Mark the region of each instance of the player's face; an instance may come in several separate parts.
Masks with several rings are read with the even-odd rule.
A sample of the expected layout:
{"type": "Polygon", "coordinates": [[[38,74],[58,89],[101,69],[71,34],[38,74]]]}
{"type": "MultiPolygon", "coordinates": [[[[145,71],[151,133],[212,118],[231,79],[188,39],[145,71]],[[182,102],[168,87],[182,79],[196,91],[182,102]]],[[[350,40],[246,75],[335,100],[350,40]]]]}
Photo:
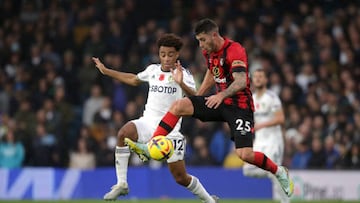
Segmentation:
{"type": "Polygon", "coordinates": [[[204,32],[197,35],[196,34],[196,39],[197,39],[199,43],[199,47],[203,50],[204,50],[208,53],[210,53],[216,51],[215,49],[214,38],[214,34],[213,32],[209,33],[204,33],[204,32]]]}
{"type": "Polygon", "coordinates": [[[162,68],[164,71],[168,71],[172,68],[174,68],[176,62],[179,56],[179,52],[173,47],[170,47],[160,46],[159,51],[159,56],[162,67],[162,68]]]}
{"type": "Polygon", "coordinates": [[[253,73],[252,80],[253,86],[258,89],[260,89],[266,86],[267,82],[267,79],[265,73],[262,71],[256,71],[253,73]]]}

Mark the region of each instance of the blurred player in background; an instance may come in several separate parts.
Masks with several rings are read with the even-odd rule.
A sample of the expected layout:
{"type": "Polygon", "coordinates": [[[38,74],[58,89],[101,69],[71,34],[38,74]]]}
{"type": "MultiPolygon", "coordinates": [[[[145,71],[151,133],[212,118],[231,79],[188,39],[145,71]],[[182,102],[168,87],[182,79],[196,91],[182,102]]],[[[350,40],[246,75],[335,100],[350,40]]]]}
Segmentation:
{"type": "MultiPolygon", "coordinates": [[[[158,41],[160,64],[152,64],[147,66],[145,70],[137,74],[126,73],[113,70],[108,68],[97,58],[92,59],[101,73],[116,79],[123,83],[135,86],[145,82],[149,82],[149,89],[147,101],[142,117],[128,122],[120,129],[117,135],[117,144],[115,152],[115,163],[117,182],[108,193],[104,194],[104,200],[116,200],[119,196],[128,194],[129,190],[127,180],[128,163],[130,155],[129,147],[124,145],[124,137],[142,143],[148,142],[161,119],[174,101],[183,97],[186,95],[190,96],[195,94],[195,83],[193,77],[190,72],[183,68],[178,60],[180,50],[183,44],[180,38],[173,34],[164,34],[158,41]]],[[[175,124],[174,131],[167,136],[174,142],[174,153],[167,161],[169,169],[175,180],[179,184],[185,187],[204,202],[209,203],[216,202],[216,197],[210,196],[197,177],[187,174],[185,166],[184,156],[186,147],[184,136],[179,132],[181,124],[181,120],[175,124]]],[[[144,162],[148,157],[139,156],[144,162]]]]}
{"type": "MultiPolygon", "coordinates": [[[[203,19],[196,24],[195,29],[195,34],[208,65],[208,69],[201,85],[196,95],[205,95],[215,84],[217,93],[209,96],[192,96],[179,99],[172,104],[169,110],[161,120],[153,136],[166,135],[172,131],[179,119],[183,116],[191,116],[199,119],[203,121],[223,121],[227,122],[231,130],[231,138],[234,140],[237,154],[242,160],[270,172],[276,176],[286,194],[290,197],[293,192],[293,183],[289,177],[288,170],[284,167],[276,164],[262,152],[253,150],[254,124],[253,117],[254,109],[252,95],[250,88],[250,81],[248,75],[248,64],[246,51],[239,43],[223,37],[219,33],[219,28],[215,22],[209,19],[203,19]]],[[[149,156],[146,145],[129,141],[128,144],[132,150],[145,156],[149,156]]]]}
{"type": "MultiPolygon", "coordinates": [[[[275,93],[267,89],[267,84],[268,80],[265,71],[262,69],[256,69],[252,75],[252,83],[254,90],[253,98],[255,107],[254,118],[255,126],[254,124],[255,136],[253,150],[262,152],[278,165],[282,165],[284,150],[284,141],[282,127],[281,125],[284,124],[285,118],[280,99],[275,93]]],[[[284,192],[276,179],[269,172],[250,164],[244,164],[243,171],[244,175],[252,177],[267,177],[271,178],[273,185],[273,198],[280,201],[282,203],[288,203],[289,199],[284,192]]]]}

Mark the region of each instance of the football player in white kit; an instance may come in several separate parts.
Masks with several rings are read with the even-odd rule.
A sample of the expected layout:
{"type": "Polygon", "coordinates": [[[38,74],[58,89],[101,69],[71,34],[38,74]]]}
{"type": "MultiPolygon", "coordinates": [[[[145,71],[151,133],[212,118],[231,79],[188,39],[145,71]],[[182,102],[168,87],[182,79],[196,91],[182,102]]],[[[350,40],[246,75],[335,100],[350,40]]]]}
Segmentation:
{"type": "MultiPolygon", "coordinates": [[[[267,84],[268,80],[265,71],[262,69],[256,69],[252,75],[252,84],[254,88],[253,94],[253,98],[255,110],[254,115],[254,123],[255,137],[253,146],[254,150],[262,152],[276,163],[276,164],[281,165],[283,160],[284,148],[284,141],[282,128],[285,118],[280,99],[276,94],[267,88],[267,84]]],[[[282,203],[287,203],[290,201],[288,197],[284,192],[276,179],[268,172],[250,164],[246,163],[243,168],[243,172],[245,176],[256,177],[268,177],[271,179],[273,186],[273,198],[280,201],[282,203]]]]}
{"type": "MultiPolygon", "coordinates": [[[[112,186],[110,191],[104,195],[104,200],[116,200],[119,196],[128,194],[129,190],[127,180],[128,161],[130,156],[130,152],[129,147],[124,145],[124,137],[142,143],[148,142],[161,119],[174,101],[185,96],[194,95],[196,90],[194,79],[190,72],[183,68],[178,60],[180,50],[183,44],[180,38],[173,34],[164,34],[158,41],[160,64],[152,64],[147,66],[145,70],[137,74],[127,73],[117,71],[107,68],[97,57],[92,59],[101,73],[116,79],[126,84],[135,86],[145,82],[149,83],[148,97],[142,117],[128,122],[120,129],[117,135],[117,145],[115,151],[115,164],[117,180],[116,184],[112,186]]],[[[185,187],[204,202],[211,203],[216,202],[217,198],[209,194],[198,179],[194,176],[187,174],[184,158],[186,146],[185,137],[180,133],[181,119],[168,137],[173,141],[174,147],[174,153],[167,161],[169,169],[177,183],[185,187]]],[[[148,157],[139,157],[145,162],[148,157]]]]}

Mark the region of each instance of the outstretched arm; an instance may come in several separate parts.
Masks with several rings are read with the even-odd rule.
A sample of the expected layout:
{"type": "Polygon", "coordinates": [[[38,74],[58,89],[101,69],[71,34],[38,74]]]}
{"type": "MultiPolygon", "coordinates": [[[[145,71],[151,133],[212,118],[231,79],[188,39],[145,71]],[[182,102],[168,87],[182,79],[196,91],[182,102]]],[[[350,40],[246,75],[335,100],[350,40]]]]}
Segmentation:
{"type": "Polygon", "coordinates": [[[123,83],[134,86],[138,86],[141,82],[135,74],[130,73],[126,73],[118,71],[113,70],[106,67],[98,58],[94,57],[92,57],[92,59],[94,62],[96,66],[102,74],[109,76],[123,83]]]}

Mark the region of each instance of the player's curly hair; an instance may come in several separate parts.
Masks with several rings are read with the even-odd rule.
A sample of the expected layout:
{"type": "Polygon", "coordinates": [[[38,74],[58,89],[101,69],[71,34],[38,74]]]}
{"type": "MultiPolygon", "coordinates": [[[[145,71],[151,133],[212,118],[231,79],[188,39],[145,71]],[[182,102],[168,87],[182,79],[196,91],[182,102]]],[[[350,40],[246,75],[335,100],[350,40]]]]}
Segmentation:
{"type": "Polygon", "coordinates": [[[183,44],[182,39],[178,36],[174,34],[170,33],[168,33],[163,35],[158,39],[157,44],[160,49],[160,46],[170,47],[174,47],[176,51],[178,51],[182,48],[183,44]]]}

